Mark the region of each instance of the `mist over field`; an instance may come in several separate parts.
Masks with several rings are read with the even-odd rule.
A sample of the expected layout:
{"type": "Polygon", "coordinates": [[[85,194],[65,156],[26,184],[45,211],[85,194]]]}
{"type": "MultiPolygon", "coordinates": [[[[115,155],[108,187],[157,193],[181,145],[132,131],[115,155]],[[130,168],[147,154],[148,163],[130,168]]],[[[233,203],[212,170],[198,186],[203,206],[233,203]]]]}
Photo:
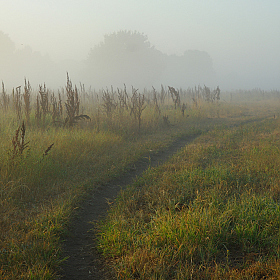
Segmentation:
{"type": "Polygon", "coordinates": [[[14,43],[7,34],[0,32],[1,52],[0,56],[1,68],[1,79],[10,86],[21,84],[24,77],[28,79],[33,83],[39,84],[45,83],[53,87],[62,86],[66,76],[67,71],[76,82],[80,82],[88,86],[95,88],[109,87],[112,85],[116,87],[123,87],[124,84],[141,88],[154,86],[158,87],[162,84],[169,84],[178,87],[185,87],[194,86],[200,84],[214,85],[217,80],[211,56],[206,51],[190,50],[185,51],[183,55],[168,55],[163,53],[152,46],[148,40],[147,36],[135,31],[120,31],[105,36],[104,41],[94,47],[89,51],[88,58],[82,61],[68,60],[54,61],[47,55],[43,55],[39,52],[35,52],[28,46],[21,49],[16,49],[14,43]]]}
{"type": "Polygon", "coordinates": [[[221,1],[156,1],[136,3],[124,0],[116,2],[111,0],[103,1],[69,1],[25,1],[18,0],[11,2],[2,3],[0,14],[0,79],[8,89],[24,84],[24,78],[29,80],[33,88],[44,83],[51,88],[65,87],[67,71],[75,84],[83,83],[88,88],[123,87],[124,84],[138,88],[160,87],[161,84],[185,88],[204,84],[210,87],[220,86],[223,90],[260,88],[265,90],[280,89],[280,22],[278,14],[280,3],[276,1],[236,1],[232,4],[221,1]]]}

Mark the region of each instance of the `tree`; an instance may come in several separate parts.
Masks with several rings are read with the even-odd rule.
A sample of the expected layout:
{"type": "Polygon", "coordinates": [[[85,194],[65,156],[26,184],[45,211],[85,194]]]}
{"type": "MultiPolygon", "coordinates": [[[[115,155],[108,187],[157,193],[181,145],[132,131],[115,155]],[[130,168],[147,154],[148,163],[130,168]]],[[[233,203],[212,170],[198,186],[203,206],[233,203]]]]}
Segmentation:
{"type": "MultiPolygon", "coordinates": [[[[46,78],[53,82],[55,74],[57,68],[55,64],[52,62],[48,56],[43,56],[38,52],[34,52],[30,46],[26,46],[20,49],[16,49],[15,44],[8,35],[0,31],[0,79],[11,88],[19,85],[23,82],[25,77],[30,80],[32,84],[47,82],[46,78]],[[50,77],[50,73],[52,73],[54,77],[50,77]]],[[[63,71],[63,75],[65,75],[65,71],[63,71]]]]}
{"type": "Polygon", "coordinates": [[[151,45],[146,35],[138,32],[126,31],[121,31],[104,36],[104,41],[97,45],[90,51],[87,63],[87,70],[90,79],[95,87],[112,85],[121,86],[125,83],[131,85],[138,87],[141,86],[151,86],[153,83],[159,76],[162,69],[162,54],[153,47],[151,45]]]}
{"type": "Polygon", "coordinates": [[[0,52],[1,56],[5,54],[13,53],[15,50],[15,45],[13,41],[12,41],[8,35],[1,31],[0,32],[0,52]]]}
{"type": "Polygon", "coordinates": [[[210,85],[214,83],[215,74],[211,57],[207,52],[195,50],[188,50],[182,56],[174,55],[167,55],[154,48],[150,43],[147,36],[139,32],[125,31],[120,31],[104,36],[104,41],[92,48],[89,54],[87,62],[87,68],[83,76],[88,78],[88,82],[95,88],[115,86],[122,87],[124,83],[139,88],[155,86],[160,86],[160,84],[165,84],[177,87],[191,87],[200,84],[205,84],[210,85]]]}
{"type": "Polygon", "coordinates": [[[184,52],[184,55],[180,56],[174,55],[165,55],[165,70],[162,76],[162,80],[167,84],[171,85],[175,87],[182,87],[186,88],[189,87],[193,87],[200,84],[201,85],[205,84],[210,85],[215,84],[215,72],[213,66],[212,60],[210,56],[207,52],[195,50],[189,50],[184,52]]]}
{"type": "Polygon", "coordinates": [[[13,41],[11,40],[9,36],[1,31],[0,32],[0,64],[3,63],[4,63],[14,54],[15,50],[15,45],[13,41]]]}

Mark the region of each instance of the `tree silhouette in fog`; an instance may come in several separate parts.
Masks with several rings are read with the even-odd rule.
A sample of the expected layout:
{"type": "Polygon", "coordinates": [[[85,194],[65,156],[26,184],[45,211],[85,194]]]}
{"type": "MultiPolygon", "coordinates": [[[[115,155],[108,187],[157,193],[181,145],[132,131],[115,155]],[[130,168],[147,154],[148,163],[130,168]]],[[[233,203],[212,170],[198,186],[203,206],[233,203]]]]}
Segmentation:
{"type": "Polygon", "coordinates": [[[97,89],[111,86],[118,87],[123,87],[124,82],[129,87],[131,85],[138,88],[151,88],[151,86],[160,87],[161,84],[176,87],[192,87],[199,84],[202,85],[215,86],[217,82],[212,82],[215,75],[213,68],[211,56],[206,52],[195,50],[188,50],[182,56],[164,54],[151,45],[147,36],[142,33],[135,31],[120,31],[110,34],[104,36],[104,40],[90,50],[86,63],[66,63],[62,62],[54,63],[48,56],[32,50],[30,46],[25,46],[17,50],[13,41],[7,35],[0,31],[0,83],[1,79],[11,87],[15,87],[23,83],[25,76],[34,86],[44,83],[53,85],[56,84],[63,85],[65,80],[65,73],[69,71],[73,78],[97,89]]]}
{"type": "Polygon", "coordinates": [[[15,87],[23,83],[25,77],[33,83],[37,84],[47,82],[47,78],[50,77],[50,73],[54,73],[55,69],[55,65],[47,55],[43,56],[38,52],[34,52],[30,46],[25,46],[20,49],[16,49],[15,44],[8,35],[0,31],[0,81],[9,84],[10,87],[15,87]]]}
{"type": "Polygon", "coordinates": [[[102,42],[94,48],[92,50],[91,54],[95,54],[93,53],[98,50],[104,51],[105,55],[114,55],[119,52],[126,53],[136,52],[150,49],[151,47],[150,43],[148,40],[147,36],[138,32],[126,31],[120,31],[116,33],[116,32],[109,35],[105,35],[104,38],[104,42],[102,42]]]}
{"type": "Polygon", "coordinates": [[[176,87],[192,87],[196,85],[201,85],[205,84],[215,86],[215,72],[213,66],[212,60],[210,56],[207,52],[203,51],[195,50],[186,50],[182,56],[174,55],[165,55],[164,62],[165,60],[165,66],[164,71],[162,74],[162,79],[165,83],[173,85],[176,87]]]}
{"type": "Polygon", "coordinates": [[[10,76],[12,72],[13,74],[14,65],[13,67],[14,61],[15,49],[15,45],[8,35],[1,31],[0,32],[0,82],[3,81],[5,82],[9,74],[10,76]]]}
{"type": "Polygon", "coordinates": [[[156,50],[149,42],[147,36],[138,32],[126,31],[120,31],[104,36],[104,41],[96,46],[90,51],[87,63],[89,76],[94,83],[98,85],[114,85],[121,86],[125,83],[135,85],[135,86],[142,85],[151,86],[159,77],[163,67],[163,56],[160,51],[156,50]]]}
{"type": "Polygon", "coordinates": [[[1,31],[0,32],[0,63],[3,63],[9,59],[13,54],[15,50],[15,45],[13,41],[11,40],[9,36],[1,31]]]}
{"type": "Polygon", "coordinates": [[[122,86],[124,83],[138,87],[146,87],[157,86],[164,84],[172,85],[176,87],[186,87],[201,84],[211,84],[215,75],[211,57],[207,52],[195,50],[188,50],[182,56],[164,54],[152,46],[148,40],[147,36],[139,32],[125,31],[120,31],[105,36],[104,41],[92,48],[89,54],[87,62],[87,68],[83,76],[88,78],[88,82],[96,88],[113,86],[122,86]]]}

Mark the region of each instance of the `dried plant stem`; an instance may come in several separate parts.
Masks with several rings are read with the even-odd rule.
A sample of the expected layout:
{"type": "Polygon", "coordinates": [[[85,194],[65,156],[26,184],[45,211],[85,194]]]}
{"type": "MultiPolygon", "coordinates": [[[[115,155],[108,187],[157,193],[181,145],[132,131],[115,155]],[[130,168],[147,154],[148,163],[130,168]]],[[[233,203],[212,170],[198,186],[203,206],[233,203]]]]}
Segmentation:
{"type": "Polygon", "coordinates": [[[16,91],[14,91],[14,88],[12,93],[13,99],[13,105],[17,115],[18,120],[21,120],[22,118],[22,109],[21,92],[21,86],[17,86],[19,87],[16,87],[16,91]]]}
{"type": "Polygon", "coordinates": [[[24,106],[24,110],[26,118],[27,123],[29,124],[30,122],[31,105],[31,87],[29,81],[28,82],[25,78],[24,92],[23,94],[24,106]]]}
{"type": "Polygon", "coordinates": [[[12,151],[12,159],[14,159],[17,157],[22,155],[24,150],[29,147],[28,146],[29,142],[25,142],[25,136],[26,130],[25,126],[24,121],[23,121],[21,126],[19,126],[15,133],[15,135],[12,139],[13,150],[12,151]]]}
{"type": "Polygon", "coordinates": [[[39,85],[39,98],[41,110],[43,118],[43,127],[45,127],[45,124],[46,116],[49,111],[49,93],[47,89],[45,83],[42,87],[42,85],[39,85]]]}
{"type": "Polygon", "coordinates": [[[79,113],[79,109],[80,101],[79,99],[77,87],[75,86],[74,90],[72,84],[72,83],[67,72],[67,82],[66,89],[67,99],[65,103],[67,116],[65,120],[65,125],[72,126],[75,122],[75,118],[79,113]]]}
{"type": "Polygon", "coordinates": [[[2,82],[2,97],[1,95],[2,102],[1,102],[3,110],[5,111],[3,112],[7,112],[9,104],[9,97],[6,92],[3,80],[2,82]]]}

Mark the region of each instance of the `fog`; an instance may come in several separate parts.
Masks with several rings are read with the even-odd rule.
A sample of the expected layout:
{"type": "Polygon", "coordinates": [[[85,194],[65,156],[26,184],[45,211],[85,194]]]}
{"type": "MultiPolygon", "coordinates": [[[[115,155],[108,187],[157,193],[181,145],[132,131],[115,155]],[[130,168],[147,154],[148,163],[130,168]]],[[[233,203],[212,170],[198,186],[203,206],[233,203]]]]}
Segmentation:
{"type": "Polygon", "coordinates": [[[222,90],[261,88],[267,90],[280,88],[280,2],[276,0],[264,1],[252,0],[242,1],[170,0],[129,1],[99,0],[61,1],[43,0],[16,0],[1,2],[0,19],[0,79],[8,89],[22,85],[26,77],[34,88],[44,83],[51,88],[59,88],[66,84],[66,72],[68,72],[73,83],[81,83],[88,87],[97,88],[114,86],[121,87],[125,84],[139,88],[164,85],[186,88],[204,84],[211,87],[219,85],[222,90]]]}

